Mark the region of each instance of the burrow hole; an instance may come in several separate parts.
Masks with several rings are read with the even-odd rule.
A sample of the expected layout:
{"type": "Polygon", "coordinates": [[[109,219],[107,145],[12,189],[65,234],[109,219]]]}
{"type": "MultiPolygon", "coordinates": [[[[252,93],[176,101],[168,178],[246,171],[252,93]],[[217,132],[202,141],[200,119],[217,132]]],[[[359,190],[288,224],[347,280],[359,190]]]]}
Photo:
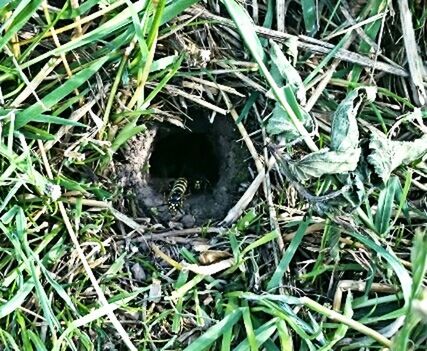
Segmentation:
{"type": "Polygon", "coordinates": [[[203,184],[202,191],[207,192],[211,191],[216,185],[219,179],[220,175],[219,147],[215,141],[208,121],[203,119],[197,119],[197,121],[193,121],[185,125],[189,130],[171,126],[159,128],[153,146],[153,150],[150,159],[149,182],[158,192],[165,192],[171,185],[174,181],[180,177],[186,178],[190,184],[200,180],[203,184]]]}

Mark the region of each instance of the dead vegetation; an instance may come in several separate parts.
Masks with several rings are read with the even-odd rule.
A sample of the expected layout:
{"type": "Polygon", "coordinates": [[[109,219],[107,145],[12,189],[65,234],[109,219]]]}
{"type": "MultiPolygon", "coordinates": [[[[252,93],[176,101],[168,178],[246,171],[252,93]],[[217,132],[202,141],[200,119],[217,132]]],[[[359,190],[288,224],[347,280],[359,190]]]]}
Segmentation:
{"type": "Polygon", "coordinates": [[[1,118],[0,269],[0,350],[239,350],[425,350],[427,346],[425,273],[427,268],[426,201],[426,31],[427,8],[423,1],[389,0],[213,1],[18,1],[0,1],[0,114],[1,118]],[[167,184],[181,176],[207,179],[202,193],[187,192],[180,215],[171,217],[167,207],[167,184]]]}

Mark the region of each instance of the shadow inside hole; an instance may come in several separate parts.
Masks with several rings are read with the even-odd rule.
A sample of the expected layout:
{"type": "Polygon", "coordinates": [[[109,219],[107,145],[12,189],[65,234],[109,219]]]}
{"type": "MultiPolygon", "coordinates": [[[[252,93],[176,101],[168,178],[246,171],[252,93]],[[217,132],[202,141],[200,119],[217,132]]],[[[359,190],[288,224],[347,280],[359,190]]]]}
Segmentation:
{"type": "Polygon", "coordinates": [[[219,161],[212,141],[208,133],[191,133],[177,128],[159,132],[154,144],[152,154],[150,158],[150,178],[159,180],[163,179],[166,181],[180,177],[184,177],[191,181],[202,180],[208,182],[210,188],[214,186],[218,181],[219,177],[219,161]]]}

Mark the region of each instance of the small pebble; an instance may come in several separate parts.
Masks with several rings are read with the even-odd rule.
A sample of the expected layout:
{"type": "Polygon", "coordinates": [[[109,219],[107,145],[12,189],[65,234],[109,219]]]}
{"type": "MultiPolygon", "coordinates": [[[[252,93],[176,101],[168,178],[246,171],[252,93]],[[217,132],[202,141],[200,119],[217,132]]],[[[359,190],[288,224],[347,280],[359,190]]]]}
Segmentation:
{"type": "Polygon", "coordinates": [[[192,215],[188,214],[184,216],[183,216],[181,220],[181,222],[185,228],[190,228],[194,226],[195,222],[195,217],[192,215]]]}
{"type": "Polygon", "coordinates": [[[132,265],[131,269],[133,276],[135,280],[140,282],[145,280],[146,278],[146,274],[144,270],[140,264],[138,263],[136,263],[132,265]]]}

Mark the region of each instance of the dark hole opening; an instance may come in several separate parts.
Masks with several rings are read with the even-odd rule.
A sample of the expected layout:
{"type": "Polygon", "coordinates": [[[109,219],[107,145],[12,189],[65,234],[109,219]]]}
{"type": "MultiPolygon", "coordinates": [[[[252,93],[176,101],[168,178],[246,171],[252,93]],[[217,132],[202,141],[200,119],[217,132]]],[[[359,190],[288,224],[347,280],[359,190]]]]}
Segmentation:
{"type": "Polygon", "coordinates": [[[206,132],[188,132],[177,128],[165,131],[160,130],[156,138],[153,148],[153,152],[150,158],[150,178],[175,179],[179,177],[184,177],[190,180],[200,180],[207,181],[210,188],[216,184],[219,178],[219,163],[216,151],[210,135],[206,132]]]}

